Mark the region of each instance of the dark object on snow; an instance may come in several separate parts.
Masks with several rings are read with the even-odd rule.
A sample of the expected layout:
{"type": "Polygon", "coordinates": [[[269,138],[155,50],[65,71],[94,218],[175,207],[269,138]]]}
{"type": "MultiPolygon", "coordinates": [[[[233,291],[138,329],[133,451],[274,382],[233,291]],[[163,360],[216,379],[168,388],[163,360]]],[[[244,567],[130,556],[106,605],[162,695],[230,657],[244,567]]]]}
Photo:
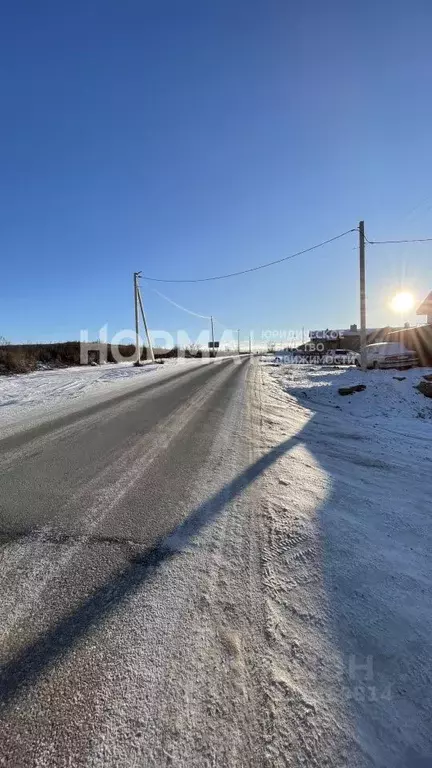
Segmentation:
{"type": "Polygon", "coordinates": [[[406,380],[406,379],[405,375],[404,377],[393,376],[393,379],[400,381],[406,380]]]}
{"type": "Polygon", "coordinates": [[[432,374],[425,374],[424,376],[423,374],[423,379],[424,379],[429,382],[432,381],[432,374]]]}
{"type": "Polygon", "coordinates": [[[366,385],[362,384],[358,384],[360,385],[355,385],[351,387],[342,387],[338,389],[338,393],[343,396],[345,396],[353,394],[356,392],[360,392],[366,389],[366,385]]]}
{"type": "Polygon", "coordinates": [[[418,385],[417,384],[415,388],[421,393],[425,396],[429,398],[432,398],[432,381],[420,381],[418,385]]]}

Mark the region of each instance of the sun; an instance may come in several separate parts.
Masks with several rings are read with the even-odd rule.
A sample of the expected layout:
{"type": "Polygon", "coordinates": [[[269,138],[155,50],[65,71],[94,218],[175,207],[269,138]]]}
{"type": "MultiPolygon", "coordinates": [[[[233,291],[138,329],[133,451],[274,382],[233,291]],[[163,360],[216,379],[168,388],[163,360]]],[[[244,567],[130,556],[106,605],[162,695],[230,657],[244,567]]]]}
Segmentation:
{"type": "Polygon", "coordinates": [[[414,302],[414,298],[411,292],[403,291],[398,293],[392,298],[391,302],[391,306],[394,311],[398,313],[403,313],[407,312],[413,308],[414,302]]]}

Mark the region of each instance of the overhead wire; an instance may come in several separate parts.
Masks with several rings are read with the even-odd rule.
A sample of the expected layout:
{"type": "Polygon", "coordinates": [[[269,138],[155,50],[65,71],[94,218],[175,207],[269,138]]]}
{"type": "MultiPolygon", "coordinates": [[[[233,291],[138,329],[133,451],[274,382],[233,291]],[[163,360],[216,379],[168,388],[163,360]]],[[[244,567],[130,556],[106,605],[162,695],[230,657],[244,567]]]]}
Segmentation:
{"type": "Polygon", "coordinates": [[[156,288],[151,288],[152,291],[172,305],[181,310],[193,316],[198,317],[202,319],[211,320],[210,316],[203,315],[188,309],[179,304],[160,292],[156,288]]]}
{"type": "Polygon", "coordinates": [[[154,278],[147,276],[142,276],[144,280],[155,282],[182,283],[190,283],[205,282],[224,279],[257,271],[286,261],[315,250],[340,239],[357,230],[357,228],[353,228],[336,236],[305,249],[273,261],[253,267],[234,272],[205,278],[181,279],[154,278]]]}
{"type": "MultiPolygon", "coordinates": [[[[342,238],[349,234],[359,230],[357,226],[333,237],[305,249],[273,261],[243,270],[234,272],[205,278],[181,279],[154,278],[147,276],[142,276],[143,280],[154,282],[175,283],[193,283],[214,281],[242,275],[260,270],[286,261],[318,249],[342,238]]],[[[371,240],[365,235],[366,242],[371,245],[396,244],[419,243],[432,242],[432,238],[393,239],[385,240],[371,240]]],[[[191,315],[202,319],[211,320],[211,316],[204,315],[191,310],[174,301],[156,289],[151,287],[151,290],[172,305],[177,308],[191,315]]],[[[213,316],[213,320],[227,330],[226,325],[213,316]]]]}
{"type": "Polygon", "coordinates": [[[423,238],[409,239],[387,240],[370,240],[365,236],[367,242],[372,245],[390,244],[409,243],[415,243],[432,242],[432,238],[423,238]]]}
{"type": "MultiPolygon", "coordinates": [[[[211,320],[211,316],[204,315],[191,310],[187,308],[176,302],[161,292],[154,288],[150,289],[155,293],[161,298],[165,300],[172,305],[177,308],[191,315],[202,319],[211,320]]],[[[224,329],[229,330],[229,328],[224,323],[214,316],[213,317],[213,321],[223,327],[224,329]]]]}
{"type": "MultiPolygon", "coordinates": [[[[156,278],[142,275],[142,279],[153,282],[174,283],[193,283],[206,282],[225,279],[261,270],[311,252],[340,239],[353,232],[358,231],[358,226],[333,237],[307,248],[284,257],[256,266],[234,272],[202,278],[156,278]]],[[[365,234],[365,239],[368,244],[372,245],[414,243],[432,242],[432,238],[395,239],[383,240],[370,240],[365,234]]],[[[182,307],[160,293],[161,296],[174,305],[193,315],[207,319],[211,319],[209,317],[195,313],[182,307]]]]}

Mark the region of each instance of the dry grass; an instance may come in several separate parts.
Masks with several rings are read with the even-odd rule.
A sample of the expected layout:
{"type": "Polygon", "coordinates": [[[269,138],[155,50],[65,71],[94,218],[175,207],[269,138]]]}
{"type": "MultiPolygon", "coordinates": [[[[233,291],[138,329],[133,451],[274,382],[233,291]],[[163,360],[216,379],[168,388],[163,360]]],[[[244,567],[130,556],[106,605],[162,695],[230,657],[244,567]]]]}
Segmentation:
{"type": "MultiPolygon", "coordinates": [[[[41,367],[56,368],[80,365],[80,341],[71,341],[70,342],[35,344],[0,344],[0,375],[14,374],[31,372],[41,367]]],[[[159,358],[176,357],[179,349],[175,348],[171,350],[155,349],[155,356],[159,358]]],[[[131,357],[135,349],[134,345],[119,345],[119,350],[124,358],[131,357]]],[[[98,352],[89,352],[88,358],[90,363],[100,362],[98,352]]],[[[116,363],[112,353],[111,345],[107,345],[107,362],[116,363]]],[[[145,347],[143,350],[142,359],[146,359],[147,351],[145,347]]]]}

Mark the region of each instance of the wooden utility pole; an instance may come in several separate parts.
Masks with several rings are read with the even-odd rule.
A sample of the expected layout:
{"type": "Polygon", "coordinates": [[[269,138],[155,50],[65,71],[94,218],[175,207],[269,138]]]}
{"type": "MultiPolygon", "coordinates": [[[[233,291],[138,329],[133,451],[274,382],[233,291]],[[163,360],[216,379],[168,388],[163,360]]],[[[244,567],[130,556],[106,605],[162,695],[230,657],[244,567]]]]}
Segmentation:
{"type": "Polygon", "coordinates": [[[367,333],[366,324],[366,296],[365,273],[365,244],[364,221],[359,221],[359,249],[360,271],[360,345],[361,367],[363,371],[366,371],[367,366],[366,355],[367,333]]]}
{"type": "Polygon", "coordinates": [[[138,296],[142,317],[145,331],[148,343],[149,351],[152,362],[156,362],[155,361],[154,353],[150,336],[148,329],[146,318],[144,310],[141,292],[139,285],[138,286],[138,296]]]}
{"type": "Polygon", "coordinates": [[[138,278],[142,272],[134,272],[134,298],[135,320],[136,344],[136,356],[135,365],[138,366],[140,365],[140,359],[141,355],[140,344],[139,325],[138,302],[138,278]]]}

